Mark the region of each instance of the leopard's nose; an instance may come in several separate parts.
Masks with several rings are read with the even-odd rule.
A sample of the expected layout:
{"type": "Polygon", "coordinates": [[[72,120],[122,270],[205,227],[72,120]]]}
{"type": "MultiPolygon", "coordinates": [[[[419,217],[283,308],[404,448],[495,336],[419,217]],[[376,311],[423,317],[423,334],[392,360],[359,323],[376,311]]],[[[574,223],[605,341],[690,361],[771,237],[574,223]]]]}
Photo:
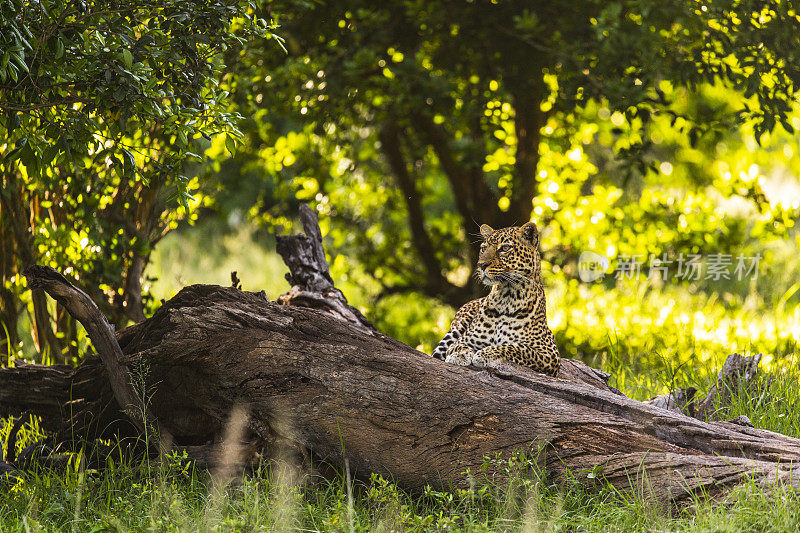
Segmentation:
{"type": "Polygon", "coordinates": [[[488,268],[489,264],[489,262],[487,261],[478,261],[477,266],[478,269],[483,272],[484,271],[488,268]]]}

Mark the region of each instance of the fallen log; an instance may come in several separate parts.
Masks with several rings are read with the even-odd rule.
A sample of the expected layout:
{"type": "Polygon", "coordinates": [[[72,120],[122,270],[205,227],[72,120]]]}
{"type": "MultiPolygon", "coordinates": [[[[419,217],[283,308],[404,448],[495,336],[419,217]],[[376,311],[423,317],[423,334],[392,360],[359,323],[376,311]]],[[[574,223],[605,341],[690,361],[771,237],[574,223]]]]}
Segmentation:
{"type": "MultiPolygon", "coordinates": [[[[365,477],[374,472],[393,478],[403,488],[417,491],[428,485],[440,490],[469,484],[467,470],[475,477],[486,465],[485,476],[502,476],[502,471],[484,458],[509,455],[518,449],[532,452],[553,479],[571,476],[586,484],[607,482],[623,490],[636,490],[661,500],[683,501],[700,490],[714,495],[751,477],[761,483],[787,483],[797,488],[800,469],[800,440],[728,422],[705,422],[677,412],[629,399],[606,385],[608,375],[567,359],[558,378],[550,378],[513,364],[489,370],[453,366],[419,352],[359,322],[342,318],[342,307],[283,305],[268,301],[264,294],[206,285],[186,287],[147,320],[116,334],[124,365],[149,399],[148,411],[172,437],[172,443],[212,466],[232,411],[249,413],[242,434],[246,450],[266,457],[290,455],[307,463],[343,465],[346,460],[355,475],[365,477]]],[[[0,370],[0,416],[17,415],[26,410],[48,419],[47,426],[59,429],[53,439],[64,446],[77,435],[89,439],[136,435],[137,428],[121,411],[101,359],[91,356],[79,368],[27,366],[0,370]]]]}
{"type": "MultiPolygon", "coordinates": [[[[247,438],[269,454],[282,445],[313,455],[314,459],[340,465],[346,456],[355,474],[365,476],[374,471],[392,477],[405,488],[418,490],[429,484],[439,489],[466,484],[464,471],[479,472],[485,457],[541,447],[543,466],[556,477],[571,473],[584,479],[603,479],[620,488],[640,487],[646,475],[654,497],[681,500],[700,487],[713,494],[750,476],[769,482],[785,481],[797,486],[800,440],[724,422],[709,423],[640,402],[601,388],[543,376],[518,367],[481,371],[445,364],[381,334],[369,334],[314,310],[268,302],[262,295],[202,284],[186,288],[144,322],[123,331],[119,336],[128,368],[146,368],[146,384],[152,392],[150,411],[173,436],[175,445],[194,446],[218,441],[231,410],[242,405],[250,412],[247,438]]],[[[71,373],[60,367],[48,378],[51,389],[73,399],[60,415],[68,421],[68,408],[95,422],[84,426],[90,437],[101,436],[121,417],[101,364],[93,357],[71,373]]],[[[7,376],[28,372],[41,378],[42,367],[29,365],[0,371],[0,408],[5,416],[25,406],[46,416],[53,406],[42,403],[34,390],[6,394],[7,376]]]]}

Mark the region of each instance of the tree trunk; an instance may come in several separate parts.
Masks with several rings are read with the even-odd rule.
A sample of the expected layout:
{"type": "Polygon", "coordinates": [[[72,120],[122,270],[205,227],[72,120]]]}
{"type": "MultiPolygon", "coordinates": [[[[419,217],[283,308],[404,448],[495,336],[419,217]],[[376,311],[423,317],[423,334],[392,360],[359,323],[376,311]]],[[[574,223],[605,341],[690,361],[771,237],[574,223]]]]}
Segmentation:
{"type": "MultiPolygon", "coordinates": [[[[15,250],[20,271],[34,264],[38,257],[33,244],[33,228],[29,226],[29,222],[32,218],[30,207],[33,201],[25,197],[23,192],[24,188],[20,177],[14,172],[8,172],[3,181],[4,188],[0,190],[0,209],[4,219],[6,239],[13,238],[15,244],[6,250],[15,250]]],[[[33,311],[31,318],[31,333],[41,360],[45,352],[49,353],[51,360],[57,363],[61,363],[65,361],[62,347],[51,326],[51,319],[47,306],[47,299],[45,294],[37,290],[32,290],[31,295],[33,311]]],[[[16,328],[16,324],[6,326],[16,328]]]]}
{"type": "MultiPolygon", "coordinates": [[[[357,315],[342,317],[341,303],[315,309],[269,302],[263,294],[198,284],[184,289],[147,320],[116,334],[122,360],[106,368],[97,357],[89,357],[79,368],[28,366],[0,370],[0,416],[15,415],[27,410],[44,417],[46,426],[59,429],[54,439],[67,443],[77,434],[88,439],[135,433],[136,429],[120,411],[104,368],[131,369],[133,386],[142,380],[140,394],[150,397],[149,410],[172,444],[208,461],[233,411],[249,413],[244,437],[250,448],[270,457],[290,451],[317,464],[348,465],[361,478],[375,472],[392,477],[402,487],[416,492],[429,485],[439,490],[469,485],[468,471],[477,476],[486,457],[508,456],[516,450],[532,451],[552,478],[564,478],[569,471],[580,482],[590,484],[608,482],[618,488],[642,491],[661,500],[681,501],[700,490],[713,495],[750,477],[765,483],[785,482],[798,487],[800,440],[727,422],[708,423],[669,410],[630,399],[605,385],[608,375],[566,359],[558,378],[551,378],[514,365],[487,370],[448,365],[375,331],[357,315]]],[[[305,255],[319,259],[318,234],[307,228],[305,255]]],[[[310,277],[327,286],[321,266],[307,270],[310,277]]],[[[485,473],[496,481],[503,473],[490,463],[485,473]]],[[[296,263],[291,278],[298,284],[303,278],[296,263]]],[[[76,316],[84,324],[96,324],[94,317],[76,316]]],[[[48,282],[69,284],[65,279],[47,275],[48,282]]],[[[130,394],[126,385],[115,382],[115,390],[130,394]]],[[[109,350],[107,337],[97,349],[109,350]]],[[[327,289],[316,287],[317,299],[327,289]]],[[[61,293],[57,285],[44,289],[61,293]]]]}
{"type": "Polygon", "coordinates": [[[405,201],[410,232],[412,241],[417,252],[424,271],[422,275],[426,293],[440,297],[446,294],[452,286],[444,276],[442,267],[436,255],[436,248],[425,226],[425,214],[422,207],[421,198],[417,189],[415,176],[410,173],[402,149],[400,129],[393,120],[389,120],[379,133],[381,147],[405,201]]]}
{"type": "Polygon", "coordinates": [[[134,250],[132,254],[132,258],[127,270],[123,292],[124,298],[124,306],[127,316],[133,321],[137,323],[145,320],[144,309],[142,297],[142,280],[146,266],[147,258],[134,250]]]}
{"type": "Polygon", "coordinates": [[[546,123],[546,114],[539,108],[547,93],[541,83],[522,83],[522,90],[518,89],[513,96],[513,102],[515,113],[515,131],[517,139],[517,149],[515,158],[514,177],[509,208],[505,215],[504,225],[520,225],[530,220],[538,181],[537,171],[539,159],[539,146],[541,138],[540,130],[546,123]]]}

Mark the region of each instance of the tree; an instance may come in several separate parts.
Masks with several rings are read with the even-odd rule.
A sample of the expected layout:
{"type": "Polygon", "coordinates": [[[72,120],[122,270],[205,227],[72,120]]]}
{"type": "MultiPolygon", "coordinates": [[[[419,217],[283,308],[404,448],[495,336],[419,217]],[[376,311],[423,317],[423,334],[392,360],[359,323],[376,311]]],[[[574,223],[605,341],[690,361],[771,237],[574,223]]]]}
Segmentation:
{"type": "MultiPolygon", "coordinates": [[[[331,235],[337,247],[353,253],[383,286],[382,295],[413,290],[457,306],[476,293],[462,267],[475,263],[477,222],[506,227],[535,218],[558,233],[573,237],[578,200],[618,203],[619,193],[601,187],[610,183],[628,193],[631,184],[666,180],[658,165],[672,154],[653,134],[674,131],[673,145],[693,147],[739,134],[732,131],[747,123],[758,139],[779,127],[792,132],[791,116],[800,70],[797,56],[800,22],[790,6],[731,1],[709,3],[632,1],[563,3],[491,2],[332,2],[271,2],[267,13],[277,13],[289,55],[264,57],[255,46],[236,68],[251,75],[238,79],[233,90],[238,103],[252,119],[246,127],[251,141],[239,160],[265,166],[272,181],[293,181],[296,196],[317,202],[320,211],[350,225],[347,234],[331,235]],[[707,88],[725,88],[723,100],[707,88]],[[557,202],[556,191],[570,203],[557,202]]],[[[634,206],[640,186],[624,201],[639,218],[655,219],[665,226],[682,214],[663,194],[648,209],[634,206]]],[[[759,211],[765,206],[758,184],[742,182],[722,186],[724,196],[741,187],[759,211]]],[[[284,205],[271,193],[255,204],[267,221],[283,212],[284,205]]],[[[746,239],[746,225],[733,221],[720,239],[729,242],[746,239]]],[[[574,249],[549,249],[551,261],[562,263],[577,258],[574,249]]],[[[699,228],[675,232],[681,242],[704,242],[699,228]]],[[[707,185],[698,179],[689,181],[696,188],[707,185]]]]}
{"type": "MultiPolygon", "coordinates": [[[[71,274],[94,288],[92,295],[117,327],[144,319],[146,289],[143,285],[144,270],[152,247],[187,214],[195,185],[186,169],[192,160],[200,160],[201,141],[219,133],[236,136],[238,115],[226,109],[226,93],[217,86],[223,67],[222,52],[235,53],[248,38],[269,35],[267,23],[254,15],[254,2],[235,0],[205,2],[159,1],[43,1],[11,0],[0,5],[0,181],[0,241],[3,250],[0,268],[0,340],[18,349],[17,329],[22,309],[14,298],[24,292],[20,271],[36,263],[67,265],[71,274]]],[[[33,291],[31,325],[38,353],[48,352],[55,362],[77,357],[77,329],[63,308],[48,309],[43,292],[33,291]]]]}

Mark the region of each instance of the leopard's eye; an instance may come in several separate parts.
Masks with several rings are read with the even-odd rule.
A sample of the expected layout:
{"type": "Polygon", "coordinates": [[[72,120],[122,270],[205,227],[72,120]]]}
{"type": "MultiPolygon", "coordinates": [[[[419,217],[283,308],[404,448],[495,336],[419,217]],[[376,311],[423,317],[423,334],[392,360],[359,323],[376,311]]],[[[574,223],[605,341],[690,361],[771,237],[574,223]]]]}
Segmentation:
{"type": "Polygon", "coordinates": [[[483,242],[480,247],[481,252],[483,252],[485,251],[487,247],[487,243],[485,242],[483,242]]]}
{"type": "Polygon", "coordinates": [[[499,251],[502,252],[507,252],[511,249],[511,245],[507,244],[504,244],[499,247],[499,251]]]}

